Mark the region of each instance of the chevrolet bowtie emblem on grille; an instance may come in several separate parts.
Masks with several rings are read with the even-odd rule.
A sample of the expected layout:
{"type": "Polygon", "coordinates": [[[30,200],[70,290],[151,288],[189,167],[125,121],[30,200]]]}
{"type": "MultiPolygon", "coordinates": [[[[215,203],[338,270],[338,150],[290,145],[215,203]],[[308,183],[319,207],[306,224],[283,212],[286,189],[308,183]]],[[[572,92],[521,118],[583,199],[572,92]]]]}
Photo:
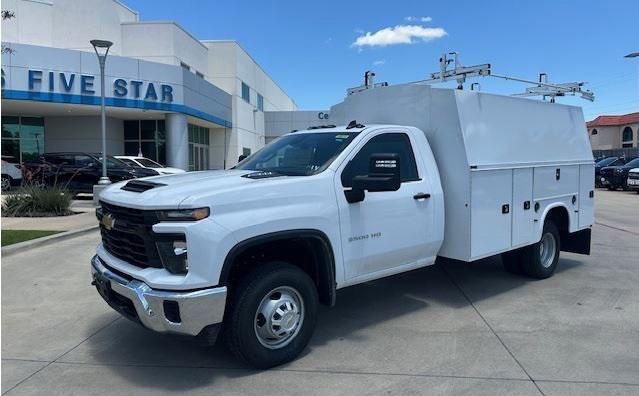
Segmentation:
{"type": "Polygon", "coordinates": [[[112,230],[115,224],[115,218],[110,214],[106,214],[102,217],[101,222],[101,223],[105,228],[107,230],[112,230]]]}

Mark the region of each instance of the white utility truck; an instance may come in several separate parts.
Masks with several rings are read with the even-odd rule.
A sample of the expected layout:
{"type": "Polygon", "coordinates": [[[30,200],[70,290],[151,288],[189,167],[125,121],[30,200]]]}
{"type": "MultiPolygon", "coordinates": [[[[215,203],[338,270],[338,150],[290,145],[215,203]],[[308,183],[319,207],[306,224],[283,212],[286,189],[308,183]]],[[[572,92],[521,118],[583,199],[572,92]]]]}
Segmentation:
{"type": "Polygon", "coordinates": [[[351,95],[331,109],[331,117],[349,125],[321,127],[284,135],[229,170],[194,172],[116,183],[102,193],[98,215],[103,239],[91,264],[95,286],[108,304],[125,316],[152,330],[215,339],[220,329],[230,350],[255,367],[266,368],[292,360],[306,347],[315,327],[318,304],[335,305],[337,289],[433,264],[438,257],[469,261],[500,254],[507,270],[536,278],[550,277],[556,269],[560,250],[589,255],[594,203],[594,174],[593,159],[581,108],[497,95],[410,84],[369,89],[351,95]]]}

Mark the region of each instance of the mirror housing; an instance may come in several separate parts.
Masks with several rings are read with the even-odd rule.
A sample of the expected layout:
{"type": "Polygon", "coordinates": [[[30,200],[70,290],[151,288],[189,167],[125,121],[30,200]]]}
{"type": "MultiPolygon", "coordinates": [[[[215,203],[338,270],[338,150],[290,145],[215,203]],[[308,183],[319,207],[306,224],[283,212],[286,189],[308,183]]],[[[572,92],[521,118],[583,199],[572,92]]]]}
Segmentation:
{"type": "Polygon", "coordinates": [[[364,200],[365,195],[364,191],[374,192],[391,191],[398,191],[401,185],[400,160],[399,154],[395,153],[375,153],[370,156],[368,175],[355,176],[352,181],[352,189],[344,191],[348,203],[360,202],[364,200]]]}
{"type": "Polygon", "coordinates": [[[241,154],[243,155],[239,155],[238,159],[238,163],[242,161],[247,158],[247,155],[241,154]]]}

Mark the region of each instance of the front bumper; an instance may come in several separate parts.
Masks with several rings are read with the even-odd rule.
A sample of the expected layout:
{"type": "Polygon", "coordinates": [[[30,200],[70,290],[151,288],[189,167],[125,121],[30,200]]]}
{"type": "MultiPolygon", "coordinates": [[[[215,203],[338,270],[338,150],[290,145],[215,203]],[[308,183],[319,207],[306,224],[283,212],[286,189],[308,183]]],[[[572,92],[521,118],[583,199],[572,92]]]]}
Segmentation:
{"type": "Polygon", "coordinates": [[[96,254],[91,261],[91,270],[94,283],[100,295],[111,307],[126,317],[141,324],[145,327],[155,331],[181,334],[194,336],[200,334],[207,326],[221,323],[223,319],[227,293],[227,287],[207,288],[194,291],[167,291],[153,289],[143,282],[135,279],[128,279],[105,266],[101,259],[96,254]]]}

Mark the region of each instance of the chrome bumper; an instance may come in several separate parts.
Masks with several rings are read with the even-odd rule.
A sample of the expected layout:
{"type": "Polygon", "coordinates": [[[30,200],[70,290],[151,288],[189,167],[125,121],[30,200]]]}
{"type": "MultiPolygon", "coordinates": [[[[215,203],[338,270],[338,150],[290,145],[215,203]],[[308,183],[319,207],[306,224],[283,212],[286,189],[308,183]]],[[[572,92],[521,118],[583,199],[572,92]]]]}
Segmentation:
{"type": "Polygon", "coordinates": [[[227,291],[227,287],[220,287],[187,292],[155,290],[143,282],[135,279],[126,279],[107,268],[96,254],[91,261],[91,270],[94,283],[103,299],[113,308],[124,316],[135,321],[139,321],[143,326],[158,332],[166,332],[196,336],[206,327],[223,321],[227,291]],[[169,301],[174,307],[176,302],[179,309],[179,322],[174,322],[168,319],[167,315],[175,320],[175,311],[170,314],[164,311],[165,301],[169,301]]]}

